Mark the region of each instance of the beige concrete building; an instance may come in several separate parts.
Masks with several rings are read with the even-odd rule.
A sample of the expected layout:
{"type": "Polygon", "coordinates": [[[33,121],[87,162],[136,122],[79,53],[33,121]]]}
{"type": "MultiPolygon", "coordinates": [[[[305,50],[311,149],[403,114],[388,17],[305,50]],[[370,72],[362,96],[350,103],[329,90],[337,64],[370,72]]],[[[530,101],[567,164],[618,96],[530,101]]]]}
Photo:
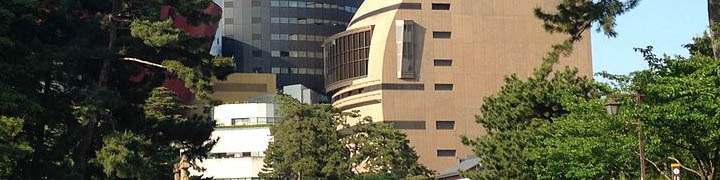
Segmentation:
{"type": "Polygon", "coordinates": [[[228,75],[226,80],[221,81],[213,78],[213,93],[210,98],[221,101],[224,103],[242,103],[247,102],[249,98],[269,94],[273,94],[277,93],[276,82],[276,74],[254,73],[235,73],[228,75]]]}
{"type": "MultiPolygon", "coordinates": [[[[356,13],[347,30],[332,37],[325,42],[325,63],[326,89],[332,96],[332,106],[345,110],[360,110],[361,114],[373,117],[375,121],[392,123],[408,135],[411,144],[421,156],[421,163],[440,173],[458,163],[458,158],[471,154],[471,148],[461,144],[460,136],[476,137],[484,135],[485,131],[482,126],[474,122],[474,116],[479,113],[483,98],[497,92],[504,83],[504,76],[515,73],[522,77],[529,76],[552,45],[565,39],[565,35],[552,35],[542,29],[542,22],[534,17],[532,10],[538,6],[553,10],[556,0],[366,0],[356,13]]],[[[577,44],[573,55],[562,60],[560,66],[577,66],[583,75],[592,75],[590,41],[586,40],[577,44]]]]}

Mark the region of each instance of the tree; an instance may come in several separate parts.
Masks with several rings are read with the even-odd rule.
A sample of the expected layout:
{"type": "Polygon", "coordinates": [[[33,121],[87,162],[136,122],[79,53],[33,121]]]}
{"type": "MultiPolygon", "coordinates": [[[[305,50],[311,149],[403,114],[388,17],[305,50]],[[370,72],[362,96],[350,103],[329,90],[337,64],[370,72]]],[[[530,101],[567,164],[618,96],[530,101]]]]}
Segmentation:
{"type": "Polygon", "coordinates": [[[361,123],[351,126],[345,123],[348,118],[360,118],[356,112],[343,112],[327,104],[303,104],[287,96],[280,96],[277,101],[281,103],[280,114],[283,118],[275,125],[271,129],[273,140],[266,151],[265,165],[260,176],[267,179],[385,179],[400,179],[417,175],[427,175],[431,174],[425,167],[417,163],[418,157],[415,152],[407,143],[406,136],[388,125],[372,123],[369,118],[365,118],[361,123]]]}
{"type": "MultiPolygon", "coordinates": [[[[146,100],[154,89],[161,86],[164,80],[177,78],[183,80],[186,86],[199,98],[205,98],[210,92],[210,76],[217,76],[222,78],[233,63],[232,59],[211,57],[204,46],[210,39],[206,37],[192,37],[185,32],[174,27],[170,21],[160,15],[162,6],[171,7],[188,18],[189,22],[196,24],[217,22],[220,16],[205,14],[197,9],[209,6],[210,0],[112,0],[108,2],[99,2],[83,0],[11,0],[0,4],[0,70],[4,71],[0,79],[0,95],[11,99],[2,98],[1,112],[3,116],[19,118],[23,120],[21,132],[12,140],[19,144],[28,144],[32,150],[29,156],[21,159],[14,159],[13,171],[3,175],[2,179],[95,179],[108,177],[103,163],[94,160],[102,148],[124,141],[116,140],[103,140],[126,132],[132,136],[150,141],[153,148],[146,151],[173,152],[172,155],[152,156],[154,162],[170,164],[176,159],[179,147],[186,148],[188,153],[201,158],[206,155],[201,153],[208,148],[206,141],[212,128],[212,122],[204,117],[189,117],[166,126],[146,114],[144,109],[146,100]],[[167,129],[180,127],[202,127],[182,133],[167,129]],[[171,146],[169,142],[178,142],[180,146],[171,146]]],[[[171,174],[171,167],[167,166],[155,169],[160,179],[171,174]]]]}
{"type": "Polygon", "coordinates": [[[638,165],[636,150],[637,144],[636,132],[633,118],[628,118],[629,114],[633,114],[632,110],[614,117],[610,117],[606,114],[604,106],[604,99],[597,98],[587,99],[568,96],[563,103],[570,113],[552,119],[553,123],[546,123],[539,127],[543,138],[536,147],[528,150],[528,155],[532,165],[532,171],[538,174],[532,179],[631,179],[639,176],[637,169],[638,165]]]}
{"type": "Polygon", "coordinates": [[[541,128],[547,124],[552,123],[553,119],[569,114],[568,106],[563,100],[570,98],[577,98],[587,100],[599,97],[603,91],[601,87],[586,77],[577,77],[577,70],[568,68],[551,75],[552,67],[544,66],[535,70],[534,75],[526,80],[521,80],[513,74],[505,79],[506,84],[502,88],[498,94],[486,97],[481,108],[481,114],[476,116],[476,122],[482,124],[487,130],[488,135],[474,139],[463,137],[463,143],[472,146],[482,165],[483,169],[463,173],[460,175],[473,179],[535,179],[538,172],[534,172],[532,168],[535,163],[528,156],[528,151],[539,146],[544,138],[550,132],[543,132],[541,128]]]}
{"type": "Polygon", "coordinates": [[[349,115],[333,108],[329,105],[323,104],[318,104],[308,105],[300,103],[293,99],[285,96],[280,96],[278,99],[281,105],[280,112],[281,120],[271,128],[273,139],[265,152],[266,156],[264,160],[265,165],[263,169],[266,173],[259,174],[261,177],[267,179],[279,179],[283,178],[298,179],[337,179],[349,176],[348,165],[344,159],[348,153],[339,140],[340,136],[337,129],[340,125],[340,119],[349,115]]]}
{"type": "Polygon", "coordinates": [[[428,177],[432,175],[432,171],[417,163],[419,157],[410,145],[406,135],[394,128],[389,124],[373,123],[372,118],[366,117],[357,124],[345,128],[352,129],[352,133],[345,135],[341,140],[345,147],[349,150],[350,156],[349,160],[352,172],[364,174],[373,174],[383,176],[391,176],[384,179],[396,179],[409,178],[413,176],[419,176],[428,177]]]}
{"type": "MultiPolygon", "coordinates": [[[[649,132],[659,137],[658,141],[671,151],[664,156],[669,156],[674,161],[679,161],[687,171],[697,175],[703,180],[711,180],[719,177],[716,172],[720,161],[720,123],[717,118],[720,111],[720,103],[718,87],[720,87],[720,62],[710,56],[711,54],[694,53],[690,58],[676,57],[658,57],[652,54],[652,48],[640,49],[649,64],[650,69],[637,72],[633,80],[632,88],[644,93],[642,108],[642,117],[649,132]],[[685,160],[677,155],[689,154],[685,160]]],[[[703,37],[696,39],[695,47],[703,49],[708,48],[703,37]]]]}

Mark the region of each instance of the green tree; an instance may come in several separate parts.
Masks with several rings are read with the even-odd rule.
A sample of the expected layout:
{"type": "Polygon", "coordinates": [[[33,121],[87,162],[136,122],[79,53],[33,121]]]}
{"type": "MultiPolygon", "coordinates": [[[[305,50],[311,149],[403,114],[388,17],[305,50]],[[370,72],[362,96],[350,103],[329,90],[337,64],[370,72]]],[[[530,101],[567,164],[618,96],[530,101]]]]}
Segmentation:
{"type": "Polygon", "coordinates": [[[340,136],[337,129],[340,125],[341,119],[350,115],[343,113],[327,104],[318,104],[306,105],[286,96],[281,96],[277,99],[281,105],[279,112],[282,119],[271,128],[273,139],[266,152],[264,171],[260,176],[267,179],[279,179],[283,178],[298,179],[337,179],[349,176],[348,162],[344,160],[348,153],[339,140],[340,136]]]}
{"type": "MultiPolygon", "coordinates": [[[[720,123],[718,115],[720,111],[720,92],[718,88],[720,84],[720,63],[709,54],[693,54],[690,58],[676,57],[658,57],[652,54],[652,48],[641,49],[649,64],[650,69],[637,72],[633,79],[632,88],[645,94],[641,107],[643,112],[642,117],[649,134],[657,136],[656,141],[670,150],[663,155],[683,163],[685,169],[703,180],[710,180],[720,177],[716,172],[720,161],[720,123]]],[[[703,46],[709,46],[700,38],[696,38],[696,45],[703,46]]]]}
{"type": "Polygon", "coordinates": [[[283,118],[275,125],[271,129],[273,140],[266,151],[265,165],[261,177],[268,179],[393,179],[412,178],[417,175],[426,176],[431,172],[423,166],[417,163],[418,157],[415,152],[409,145],[405,135],[388,125],[372,123],[369,118],[364,118],[362,122],[351,126],[346,123],[349,118],[360,118],[356,112],[343,112],[327,104],[303,104],[287,96],[281,96],[277,99],[281,103],[280,114],[283,118]]]}
{"type": "Polygon", "coordinates": [[[553,123],[547,123],[540,127],[543,138],[536,147],[528,150],[528,156],[532,163],[533,172],[537,173],[534,179],[629,179],[638,177],[637,141],[634,120],[625,116],[635,112],[622,113],[615,117],[610,117],[606,114],[604,106],[604,99],[597,98],[589,99],[578,98],[568,95],[563,101],[569,113],[552,119],[553,123]]]}
{"type": "Polygon", "coordinates": [[[0,70],[4,71],[0,79],[0,112],[4,116],[22,118],[22,131],[12,141],[18,144],[28,144],[32,150],[30,155],[9,164],[14,171],[3,174],[0,179],[95,179],[108,177],[104,170],[104,164],[94,161],[99,150],[106,146],[103,140],[120,132],[127,132],[150,141],[154,148],[147,151],[168,152],[173,151],[172,155],[152,156],[154,162],[166,164],[155,171],[158,176],[153,178],[164,179],[172,174],[170,166],[177,157],[177,148],[185,148],[189,154],[202,158],[207,144],[197,143],[207,141],[213,124],[206,117],[193,117],[168,123],[146,115],[144,108],[146,100],[154,89],[161,86],[163,81],[169,77],[182,79],[187,87],[200,98],[205,98],[210,92],[210,76],[217,76],[221,79],[233,63],[232,59],[210,57],[204,45],[211,40],[207,37],[191,37],[185,32],[176,28],[166,19],[159,16],[162,6],[170,6],[188,18],[189,22],[196,24],[217,22],[219,16],[205,14],[197,10],[209,6],[211,0],[113,0],[106,2],[83,0],[9,0],[0,4],[0,70]],[[186,127],[186,132],[178,132],[177,127],[186,127]],[[176,141],[180,146],[170,146],[176,141]]]}
{"type": "Polygon", "coordinates": [[[349,151],[350,155],[349,160],[352,172],[362,172],[362,174],[373,174],[381,176],[386,176],[390,175],[397,178],[384,177],[386,179],[396,179],[409,178],[413,176],[421,176],[428,177],[432,175],[432,171],[417,163],[419,157],[410,145],[406,135],[394,128],[389,124],[373,123],[371,118],[367,117],[357,124],[346,127],[352,129],[352,133],[344,135],[341,141],[349,151]]]}
{"type": "Polygon", "coordinates": [[[544,138],[550,132],[544,132],[541,127],[553,122],[554,118],[562,117],[570,112],[564,100],[572,97],[587,100],[599,97],[602,92],[602,87],[586,77],[578,77],[577,70],[568,68],[551,74],[551,67],[544,66],[535,70],[534,75],[526,80],[521,80],[513,74],[505,79],[506,84],[501,88],[500,93],[485,98],[484,103],[481,108],[481,114],[476,116],[476,122],[481,123],[487,130],[488,135],[473,139],[463,137],[463,143],[472,146],[482,165],[483,169],[462,173],[462,176],[474,179],[536,179],[537,173],[532,168],[535,163],[529,157],[529,151],[539,146],[544,138]]]}

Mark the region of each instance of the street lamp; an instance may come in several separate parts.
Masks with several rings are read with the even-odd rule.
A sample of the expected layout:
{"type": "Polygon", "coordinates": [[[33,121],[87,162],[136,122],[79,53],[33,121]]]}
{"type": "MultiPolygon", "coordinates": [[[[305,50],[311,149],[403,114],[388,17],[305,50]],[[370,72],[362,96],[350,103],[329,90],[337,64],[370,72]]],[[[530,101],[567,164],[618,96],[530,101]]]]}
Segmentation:
{"type": "MultiPolygon", "coordinates": [[[[619,94],[609,95],[605,104],[605,107],[608,115],[613,116],[618,114],[618,110],[620,105],[614,98],[629,97],[633,97],[636,103],[641,103],[642,98],[642,94],[638,92],[631,94],[619,94]]],[[[645,162],[646,158],[645,159],[644,144],[642,130],[642,121],[639,115],[639,111],[635,111],[638,115],[637,124],[638,122],[638,130],[639,152],[640,156],[641,176],[641,180],[645,180],[645,176],[646,168],[645,162]]]]}
{"type": "Polygon", "coordinates": [[[608,115],[609,115],[613,116],[618,114],[618,110],[620,105],[614,98],[608,98],[607,102],[605,103],[605,107],[608,115]]]}

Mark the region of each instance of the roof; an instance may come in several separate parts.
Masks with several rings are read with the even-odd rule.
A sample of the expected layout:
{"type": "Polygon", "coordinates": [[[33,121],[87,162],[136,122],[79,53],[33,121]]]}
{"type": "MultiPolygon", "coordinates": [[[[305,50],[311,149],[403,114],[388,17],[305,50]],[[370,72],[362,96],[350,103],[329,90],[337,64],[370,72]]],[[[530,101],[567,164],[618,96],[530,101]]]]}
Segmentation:
{"type": "Polygon", "coordinates": [[[479,166],[479,158],[474,156],[469,156],[469,157],[463,160],[459,163],[455,165],[451,168],[449,169],[437,176],[437,178],[442,178],[451,177],[459,175],[460,170],[461,171],[466,171],[474,168],[478,166],[479,166]]]}

